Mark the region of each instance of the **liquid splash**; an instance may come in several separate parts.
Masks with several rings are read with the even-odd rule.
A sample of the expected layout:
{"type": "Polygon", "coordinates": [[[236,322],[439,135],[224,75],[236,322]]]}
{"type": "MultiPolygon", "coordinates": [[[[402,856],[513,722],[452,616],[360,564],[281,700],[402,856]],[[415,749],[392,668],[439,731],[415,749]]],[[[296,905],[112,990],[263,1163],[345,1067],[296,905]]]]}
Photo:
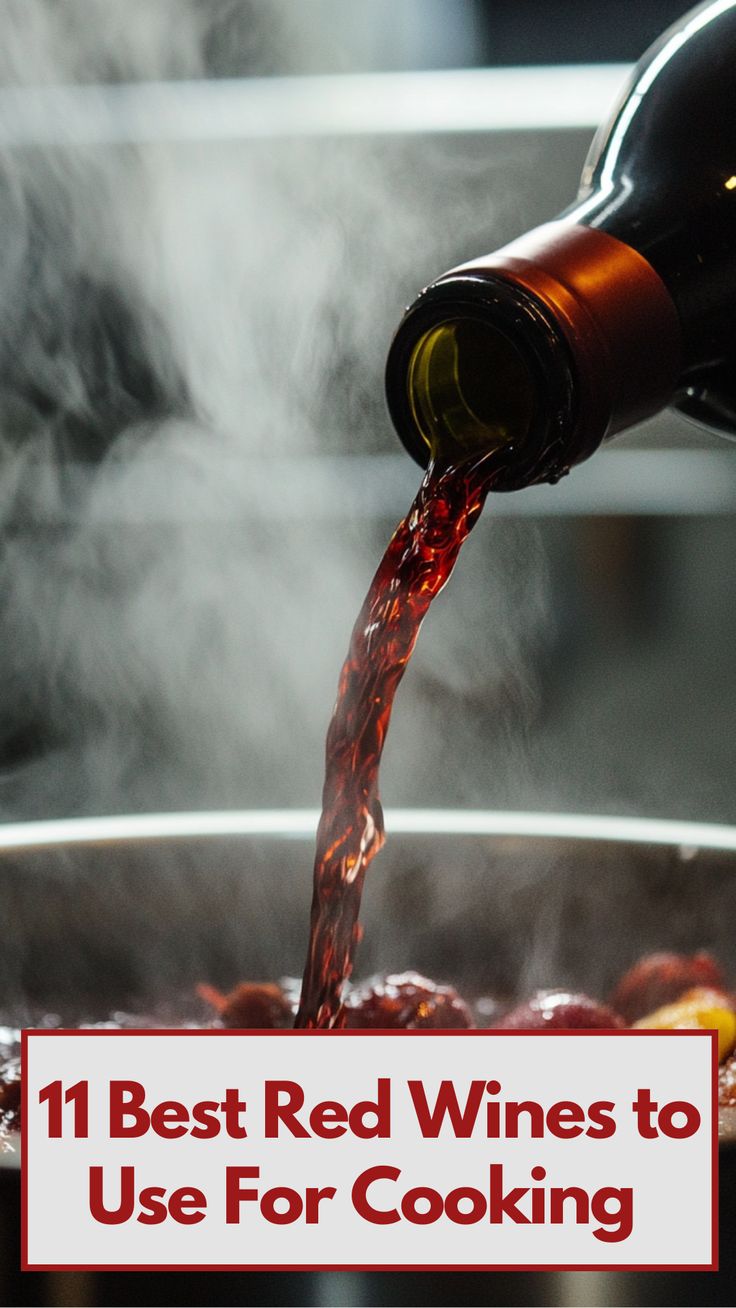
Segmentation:
{"type": "MultiPolygon", "coordinates": [[[[371,584],[352,632],[349,650],[340,675],[337,698],[326,739],[326,768],[315,862],[309,945],[296,1026],[304,1028],[332,1028],[343,1025],[342,989],[352,970],[354,953],[361,934],[358,918],[366,870],[386,840],[379,790],[379,769],[396,691],[413,652],[421,624],[432,602],[448,581],[461,548],[478,517],[503,463],[500,451],[485,452],[454,463],[432,461],[409,512],[396,529],[371,584]]],[[[504,450],[503,465],[511,451],[504,450]]]]}

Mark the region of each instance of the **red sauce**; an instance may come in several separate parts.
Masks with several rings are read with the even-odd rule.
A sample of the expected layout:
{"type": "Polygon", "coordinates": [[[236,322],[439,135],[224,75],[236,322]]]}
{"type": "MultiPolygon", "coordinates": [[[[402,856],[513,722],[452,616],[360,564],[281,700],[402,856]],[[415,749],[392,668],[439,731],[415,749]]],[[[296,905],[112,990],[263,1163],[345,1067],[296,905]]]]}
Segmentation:
{"type": "Polygon", "coordinates": [[[309,947],[296,1026],[325,1028],[343,1025],[342,988],[352,971],[353,955],[360,936],[358,917],[366,870],[384,843],[384,826],[378,786],[379,767],[395,695],[429,606],[449,578],[464,541],[476,521],[500,467],[499,452],[484,453],[454,465],[431,463],[411,508],[394,533],[373,580],[354,627],[339,682],[337,699],[328,731],[322,813],[318,830],[309,947]]]}

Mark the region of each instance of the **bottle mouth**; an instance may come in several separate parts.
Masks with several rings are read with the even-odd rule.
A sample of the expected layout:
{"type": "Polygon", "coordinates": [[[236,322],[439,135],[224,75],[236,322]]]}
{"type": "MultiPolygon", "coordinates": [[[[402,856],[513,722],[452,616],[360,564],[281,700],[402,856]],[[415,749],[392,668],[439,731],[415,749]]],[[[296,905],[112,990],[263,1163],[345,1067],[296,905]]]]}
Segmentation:
{"type": "Polygon", "coordinates": [[[419,338],[411,353],[407,379],[408,400],[417,430],[433,458],[441,453],[462,455],[495,450],[511,443],[521,446],[528,438],[537,405],[536,382],[527,361],[517,347],[495,324],[466,314],[448,318],[425,331],[419,338]]]}
{"type": "Polygon", "coordinates": [[[389,351],[386,373],[386,397],[396,432],[411,455],[425,468],[432,459],[453,459],[502,449],[508,452],[493,489],[512,490],[539,481],[556,480],[568,470],[571,434],[575,426],[577,395],[572,356],[557,323],[540,300],[523,287],[500,276],[452,275],[433,284],[410,306],[398,328],[389,351]]]}

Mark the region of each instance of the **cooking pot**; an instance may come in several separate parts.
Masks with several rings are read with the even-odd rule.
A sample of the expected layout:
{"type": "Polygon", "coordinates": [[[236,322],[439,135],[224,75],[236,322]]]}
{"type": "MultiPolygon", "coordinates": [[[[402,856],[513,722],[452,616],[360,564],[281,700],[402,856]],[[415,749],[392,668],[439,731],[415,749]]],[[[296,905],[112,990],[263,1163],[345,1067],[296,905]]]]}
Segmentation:
{"type": "MultiPolygon", "coordinates": [[[[698,824],[550,814],[402,810],[387,813],[388,843],[367,877],[356,975],[413,968],[477,998],[522,996],[536,987],[569,986],[605,996],[620,973],[642,953],[658,949],[711,950],[733,973],[736,914],[736,828],[698,824]]],[[[180,1002],[185,1015],[193,989],[201,980],[226,989],[241,979],[268,979],[300,974],[306,947],[315,811],[265,811],[122,816],[0,826],[0,900],[5,906],[4,946],[0,958],[0,1007],[22,1022],[35,1022],[43,1009],[66,1020],[91,1020],[117,1008],[136,1010],[180,1002]]],[[[150,1303],[449,1303],[526,1303],[735,1303],[736,1261],[727,1236],[736,1229],[736,1149],[721,1150],[721,1272],[714,1274],[671,1273],[241,1274],[106,1273],[38,1275],[17,1273],[18,1177],[9,1166],[2,1169],[0,1300],[16,1303],[150,1303]]]]}

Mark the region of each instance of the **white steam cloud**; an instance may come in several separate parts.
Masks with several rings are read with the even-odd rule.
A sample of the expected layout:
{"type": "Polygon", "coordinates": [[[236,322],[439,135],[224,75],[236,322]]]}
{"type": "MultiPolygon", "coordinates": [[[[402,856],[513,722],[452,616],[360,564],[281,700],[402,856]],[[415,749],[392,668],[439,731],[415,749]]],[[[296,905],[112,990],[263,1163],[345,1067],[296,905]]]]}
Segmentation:
{"type": "MultiPolygon", "coordinates": [[[[0,157],[0,657],[0,816],[35,816],[143,808],[317,804],[321,786],[322,742],[349,628],[392,523],[342,513],[333,468],[342,456],[398,451],[383,408],[381,372],[389,335],[404,302],[444,265],[493,240],[492,221],[515,223],[496,168],[456,144],[335,140],[163,145],[151,145],[6,147],[0,157]]],[[[535,702],[528,655],[547,631],[540,549],[528,527],[479,528],[428,627],[406,682],[386,757],[385,800],[390,803],[511,803],[524,767],[524,726],[535,702]],[[491,769],[485,747],[490,733],[501,743],[507,774],[491,769]]],[[[291,59],[295,70],[313,58],[300,6],[160,0],[6,1],[0,5],[0,84],[28,86],[201,77],[226,56],[227,71],[291,59]]]]}

